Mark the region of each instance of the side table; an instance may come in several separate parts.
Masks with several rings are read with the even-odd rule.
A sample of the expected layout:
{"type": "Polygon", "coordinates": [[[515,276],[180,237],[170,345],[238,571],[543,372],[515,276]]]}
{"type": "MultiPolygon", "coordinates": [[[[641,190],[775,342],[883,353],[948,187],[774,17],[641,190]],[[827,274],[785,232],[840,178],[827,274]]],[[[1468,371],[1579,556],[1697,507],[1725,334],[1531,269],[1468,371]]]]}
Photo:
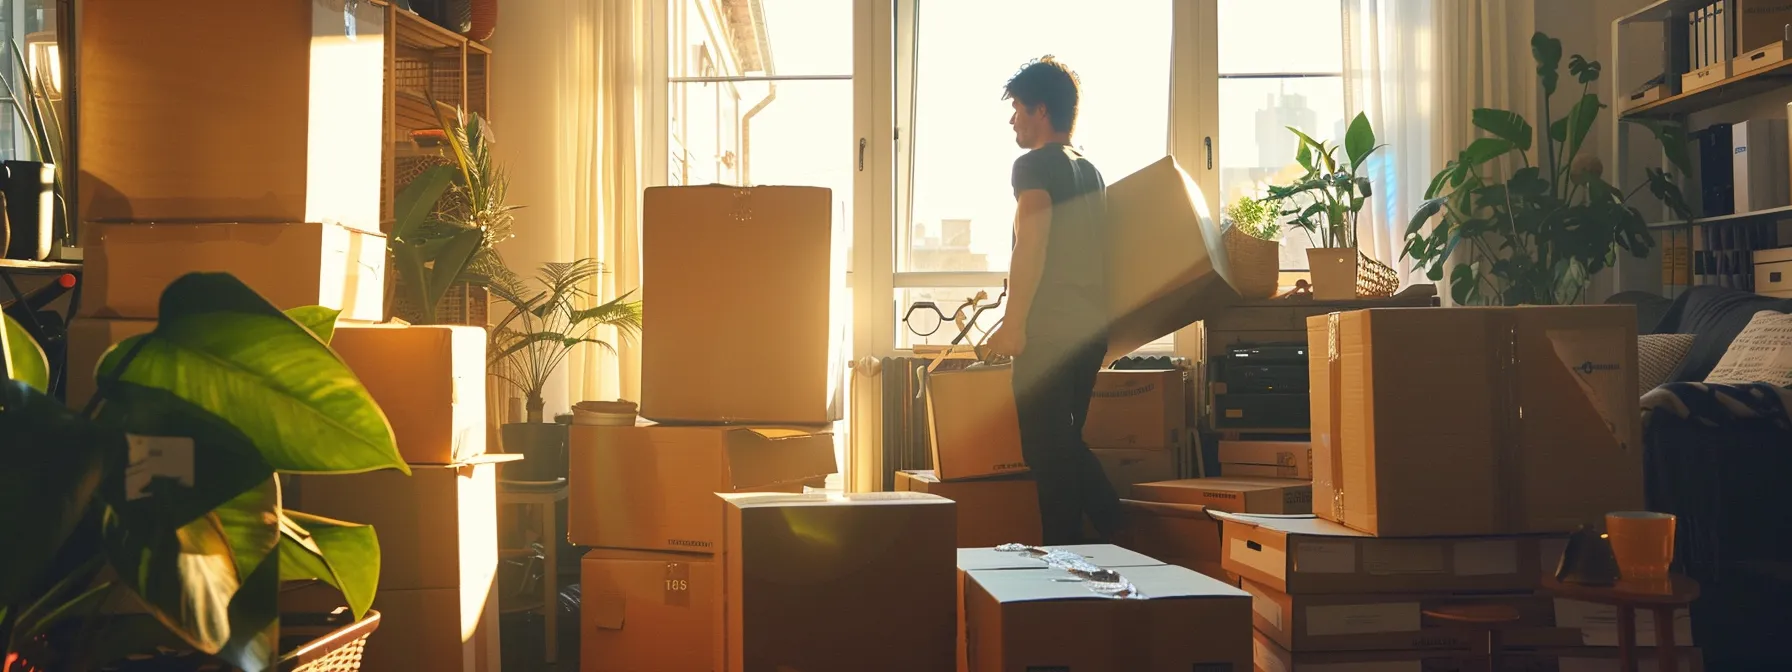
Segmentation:
{"type": "Polygon", "coordinates": [[[1659,672],[1677,672],[1679,659],[1674,635],[1674,616],[1678,609],[1687,607],[1699,597],[1699,584],[1691,578],[1676,574],[1659,581],[1621,580],[1613,586],[1595,586],[1562,582],[1551,576],[1544,579],[1543,586],[1545,591],[1557,597],[1616,607],[1620,668],[1624,672],[1637,672],[1638,664],[1635,652],[1635,609],[1650,609],[1654,618],[1659,672]]]}
{"type": "Polygon", "coordinates": [[[545,662],[551,664],[557,663],[558,645],[558,554],[559,540],[554,538],[557,526],[556,503],[568,499],[569,487],[566,480],[545,483],[506,481],[499,481],[498,506],[532,506],[538,508],[543,534],[542,543],[544,558],[541,605],[544,619],[545,662]]]}

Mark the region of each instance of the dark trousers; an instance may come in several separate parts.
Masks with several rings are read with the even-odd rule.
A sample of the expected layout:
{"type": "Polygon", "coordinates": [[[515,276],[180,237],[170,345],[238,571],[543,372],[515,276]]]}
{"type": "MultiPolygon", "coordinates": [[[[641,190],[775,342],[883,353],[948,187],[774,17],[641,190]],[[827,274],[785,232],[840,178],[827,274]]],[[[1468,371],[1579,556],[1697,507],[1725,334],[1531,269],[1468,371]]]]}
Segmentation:
{"type": "Polygon", "coordinates": [[[1026,351],[1014,360],[1013,379],[1023,455],[1037,485],[1045,545],[1075,544],[1084,540],[1083,521],[1086,515],[1103,538],[1112,538],[1120,522],[1119,499],[1097,459],[1081,437],[1095,381],[1105,354],[1105,342],[1074,346],[1029,341],[1026,351]]]}

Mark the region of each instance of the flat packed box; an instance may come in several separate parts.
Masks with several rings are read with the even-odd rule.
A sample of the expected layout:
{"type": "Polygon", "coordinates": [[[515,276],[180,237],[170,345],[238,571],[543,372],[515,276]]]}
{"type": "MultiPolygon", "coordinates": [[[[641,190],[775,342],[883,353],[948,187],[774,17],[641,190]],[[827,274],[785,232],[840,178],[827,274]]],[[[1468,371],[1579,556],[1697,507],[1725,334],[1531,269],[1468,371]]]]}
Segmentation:
{"type": "Polygon", "coordinates": [[[170,13],[165,4],[135,0],[96,0],[82,3],[78,62],[81,87],[74,135],[80,138],[77,177],[80,215],[84,221],[172,221],[327,222],[372,231],[380,231],[381,157],[386,43],[384,8],[374,3],[315,0],[244,5],[236,0],[195,0],[170,13]]]}
{"type": "Polygon", "coordinates": [[[579,669],[583,672],[637,672],[645,669],[667,672],[712,672],[725,669],[722,562],[714,555],[596,549],[586,553],[581,562],[579,669]]]}
{"type": "Polygon", "coordinates": [[[1399,308],[1363,310],[1310,317],[1309,332],[1315,514],[1371,534],[1393,537],[1568,532],[1603,519],[1605,512],[1643,509],[1643,477],[1640,417],[1636,405],[1636,313],[1632,305],[1504,308],[1399,308]]]}
{"type": "Polygon", "coordinates": [[[974,672],[1025,672],[1029,670],[1120,670],[1143,672],[1187,672],[1191,670],[1247,670],[1251,663],[1250,601],[1246,593],[1187,568],[1162,564],[1116,570],[1144,599],[1112,599],[1091,582],[1058,569],[1014,570],[975,570],[968,572],[965,607],[968,669],[974,672]]]}
{"type": "Polygon", "coordinates": [[[78,315],[85,317],[153,319],[158,316],[161,293],[175,280],[191,272],[228,272],[282,310],[314,305],[341,310],[341,319],[372,322],[383,320],[387,242],[384,236],[330,224],[302,223],[289,224],[197,223],[97,224],[84,232],[86,285],[78,315]]]}
{"type": "Polygon", "coordinates": [[[1103,468],[1104,473],[1117,494],[1122,497],[1128,497],[1135,484],[1166,480],[1177,476],[1177,452],[1153,449],[1138,450],[1132,449],[1092,449],[1093,453],[1103,468]]]}
{"type": "Polygon", "coordinates": [[[1150,371],[1102,370],[1097,376],[1084,426],[1083,437],[1088,446],[1112,449],[1150,449],[1173,450],[1185,445],[1187,431],[1184,374],[1181,370],[1150,371]]]}
{"type": "Polygon", "coordinates": [[[1012,366],[975,366],[963,370],[937,373],[928,376],[926,398],[931,449],[935,473],[941,480],[955,480],[1026,472],[1027,467],[1021,452],[1019,426],[1012,386],[1012,366]]]}
{"type": "MultiPolygon", "coordinates": [[[[1553,600],[1554,624],[1559,628],[1570,630],[1579,634],[1578,644],[1586,646],[1613,647],[1619,645],[1618,613],[1614,606],[1558,598],[1553,600]]],[[[1657,630],[1653,609],[1636,609],[1633,634],[1637,646],[1655,646],[1657,630]]],[[[1675,609],[1673,624],[1674,640],[1678,646],[1695,644],[1689,609],[1675,609]]]]}
{"type": "Polygon", "coordinates": [[[1286,594],[1536,591],[1545,573],[1554,573],[1566,543],[1564,535],[1521,535],[1474,537],[1379,538],[1315,517],[1264,516],[1209,512],[1223,522],[1223,567],[1245,578],[1286,594]]]}
{"type": "Polygon", "coordinates": [[[67,370],[65,400],[71,408],[81,409],[97,391],[96,368],[111,347],[128,338],[153,331],[157,321],[93,318],[79,318],[71,321],[68,326],[67,370]]]}
{"type": "Polygon", "coordinates": [[[1311,443],[1306,441],[1222,441],[1218,443],[1217,452],[1221,476],[1273,477],[1312,480],[1312,458],[1311,443]]]}
{"type": "Polygon", "coordinates": [[[1160,565],[1165,563],[1131,550],[1108,544],[1092,544],[1030,549],[1025,551],[998,550],[994,548],[957,548],[957,590],[955,600],[957,612],[956,660],[958,671],[965,672],[968,668],[965,626],[965,591],[968,572],[973,570],[986,571],[1011,570],[1041,570],[1049,567],[1041,555],[1045,551],[1057,551],[1074,554],[1083,561],[1098,567],[1113,569],[1125,567],[1140,567],[1160,565]]]}
{"type": "MultiPolygon", "coordinates": [[[[362,669],[476,672],[498,672],[502,669],[499,627],[500,604],[497,585],[488,583],[462,588],[420,589],[392,589],[383,580],[371,608],[382,616],[374,636],[368,637],[361,658],[362,669]]],[[[282,590],[278,602],[283,613],[328,613],[345,604],[336,588],[320,583],[293,590],[282,590]]]]}
{"type": "Polygon", "coordinates": [[[488,426],[486,396],[487,333],[484,328],[468,326],[363,325],[343,323],[337,326],[329,345],[360,380],[390,421],[399,452],[406,462],[416,464],[450,464],[463,462],[485,453],[488,426]]]}
{"type": "Polygon", "coordinates": [[[1132,498],[1154,502],[1201,505],[1211,511],[1263,514],[1309,514],[1312,507],[1312,487],[1310,482],[1291,479],[1239,477],[1213,477],[1136,484],[1132,489],[1132,498]]]}
{"type": "Polygon", "coordinates": [[[930,470],[896,472],[895,490],[932,494],[947,498],[957,503],[957,548],[990,547],[1011,543],[1034,545],[1041,543],[1042,532],[1036,486],[1030,478],[1020,477],[996,478],[965,481],[940,481],[930,470]]]}
{"type": "Polygon", "coordinates": [[[955,633],[953,599],[955,503],[940,497],[916,493],[870,493],[841,495],[724,494],[727,671],[737,672],[848,669],[866,672],[905,672],[952,669],[955,633]]]}
{"type": "Polygon", "coordinates": [[[1170,504],[1122,499],[1122,509],[1126,522],[1127,546],[1143,554],[1170,564],[1184,566],[1223,581],[1236,581],[1221,568],[1221,523],[1206,513],[1205,508],[1198,505],[1170,504]]]}
{"type": "Polygon", "coordinates": [[[297,510],[320,516],[373,526],[381,544],[380,591],[393,590],[486,587],[494,582],[498,567],[497,512],[497,466],[517,456],[484,455],[456,465],[412,465],[409,477],[393,469],[346,475],[306,475],[296,477],[297,510]]]}
{"type": "Polygon", "coordinates": [[[1231,273],[1220,231],[1208,209],[1206,198],[1194,180],[1169,156],[1111,184],[1106,191],[1108,218],[1106,238],[1109,313],[1107,362],[1123,357],[1140,347],[1215,314],[1241,300],[1230,279],[1231,273]]]}
{"type": "Polygon", "coordinates": [[[845,373],[845,239],[842,224],[833,220],[834,202],[830,189],[815,187],[766,186],[746,188],[714,185],[647,188],[644,193],[643,288],[652,295],[653,308],[643,323],[641,416],[664,423],[786,424],[825,425],[843,418],[845,373]]]}
{"type": "Polygon", "coordinates": [[[570,542],[584,546],[715,553],[723,546],[722,511],[714,493],[769,491],[801,493],[806,485],[820,486],[835,469],[834,436],[821,429],[780,428],[647,426],[603,427],[576,425],[570,428],[568,534],[570,542]]]}
{"type": "Polygon", "coordinates": [[[1530,592],[1495,594],[1343,594],[1291,595],[1245,579],[1241,587],[1252,596],[1254,627],[1282,648],[1293,652],[1435,649],[1474,649],[1486,643],[1487,630],[1434,620],[1423,612],[1446,606],[1471,605],[1503,605],[1512,608],[1520,620],[1501,627],[1512,629],[1548,630],[1552,625],[1553,616],[1549,597],[1530,592]]]}

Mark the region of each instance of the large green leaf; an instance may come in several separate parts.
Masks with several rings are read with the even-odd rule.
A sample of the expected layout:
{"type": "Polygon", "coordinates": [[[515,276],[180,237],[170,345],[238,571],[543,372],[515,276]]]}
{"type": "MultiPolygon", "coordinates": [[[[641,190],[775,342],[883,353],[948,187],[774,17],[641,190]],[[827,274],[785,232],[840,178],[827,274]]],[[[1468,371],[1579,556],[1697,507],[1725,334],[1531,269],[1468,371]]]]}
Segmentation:
{"type": "Polygon", "coordinates": [[[446,166],[436,166],[426,170],[411,181],[394,199],[394,211],[395,219],[390,238],[394,244],[401,243],[414,244],[413,238],[417,236],[434,211],[438,201],[452,183],[456,170],[446,166]]]}
{"type": "Polygon", "coordinates": [[[84,518],[105,475],[108,459],[120,465],[125,451],[123,436],[94,425],[36,389],[15,380],[0,383],[0,495],[0,553],[0,606],[16,604],[56,559],[58,551],[84,518]]]}
{"type": "Polygon", "coordinates": [[[1577,154],[1597,118],[1600,109],[1604,107],[1596,94],[1584,94],[1570,110],[1567,117],[1552,125],[1551,134],[1562,133],[1557,139],[1566,143],[1566,147],[1564,163],[1570,163],[1577,154]]]}
{"type": "Polygon", "coordinates": [[[1598,80],[1602,71],[1602,65],[1597,61],[1588,61],[1578,53],[1570,58],[1569,70],[1570,74],[1576,77],[1578,82],[1584,85],[1593,83],[1598,80]]]}
{"type": "Polygon", "coordinates": [[[176,529],[168,529],[147,525],[130,525],[117,516],[108,515],[103,531],[111,567],[145,609],[192,647],[210,655],[219,652],[230,638],[228,606],[240,583],[232,553],[218,516],[208,514],[176,529]]]}
{"type": "Polygon", "coordinates": [[[48,358],[39,345],[10,315],[0,314],[0,363],[5,368],[5,378],[22,381],[39,391],[48,392],[50,376],[48,358]]]}
{"type": "Polygon", "coordinates": [[[434,260],[428,274],[426,299],[433,305],[441,300],[469,263],[483,240],[482,232],[472,229],[459,231],[451,237],[434,260]]]}
{"type": "Polygon", "coordinates": [[[1691,207],[1686,201],[1683,193],[1679,186],[1664,172],[1659,169],[1651,168],[1646,170],[1650,192],[1672,209],[1679,217],[1691,219],[1692,214],[1691,207]]]}
{"type": "Polygon", "coordinates": [[[1346,132],[1345,143],[1346,155],[1353,168],[1360,167],[1363,162],[1376,147],[1376,137],[1371,124],[1364,113],[1359,113],[1351,122],[1346,132]]]}
{"type": "Polygon", "coordinates": [[[155,461],[144,462],[136,468],[148,469],[150,465],[163,465],[154,471],[169,475],[165,482],[152,482],[128,493],[125,469],[110,470],[102,495],[124,522],[134,526],[158,526],[169,529],[188,523],[252,491],[270,479],[274,471],[246,436],[221,418],[169,392],[121,381],[107,388],[108,400],[100,412],[100,423],[125,433],[133,461],[142,462],[155,450],[164,454],[155,461]],[[183,484],[181,474],[191,475],[183,484]]]}
{"type": "Polygon", "coordinates": [[[327,345],[331,342],[336,324],[341,311],[337,309],[326,308],[321,306],[306,306],[285,310],[286,315],[314,334],[319,340],[327,345]]]}
{"type": "Polygon", "coordinates": [[[1472,122],[1475,126],[1488,132],[1498,138],[1508,141],[1522,151],[1528,151],[1532,148],[1535,133],[1533,127],[1523,116],[1510,111],[1485,108],[1478,108],[1472,111],[1472,122]]]}
{"type": "Polygon", "coordinates": [[[1478,138],[1463,152],[1460,159],[1464,164],[1472,166],[1479,166],[1508,153],[1514,149],[1515,145],[1510,141],[1499,138],[1478,138]]]}
{"type": "Polygon", "coordinates": [[[102,380],[113,375],[124,353],[141,343],[137,356],[118,376],[123,381],[169,392],[223,419],[249,438],[269,464],[282,471],[304,473],[356,472],[393,468],[409,473],[395,446],[392,431],[384,415],[351,370],[313,334],[227,274],[194,273],[178,279],[163,293],[159,323],[153,332],[118,344],[102,360],[99,369],[102,380]]]}
{"type": "Polygon", "coordinates": [[[1421,204],[1410,221],[1405,235],[1409,237],[1420,235],[1424,225],[1442,210],[1445,204],[1445,198],[1433,198],[1421,204]]]}
{"type": "Polygon", "coordinates": [[[1477,270],[1471,263],[1460,263],[1451,271],[1451,291],[1452,297],[1457,305],[1474,305],[1477,301],[1479,293],[1478,284],[1479,280],[1477,270]]]}
{"type": "Polygon", "coordinates": [[[232,598],[228,608],[231,637],[217,655],[222,659],[247,672],[259,672],[272,666],[279,652],[279,601],[280,569],[279,556],[270,554],[265,562],[259,563],[253,573],[246,577],[232,598]]]}
{"type": "Polygon", "coordinates": [[[1559,79],[1559,66],[1563,51],[1561,41],[1538,31],[1533,36],[1531,43],[1532,52],[1536,65],[1536,71],[1543,87],[1545,97],[1551,96],[1556,92],[1559,79]]]}
{"type": "Polygon", "coordinates": [[[280,577],[284,581],[316,579],[324,581],[341,591],[357,619],[361,618],[374,600],[379,580],[381,557],[377,534],[372,526],[349,523],[288,510],[282,523],[283,532],[279,546],[281,569],[280,577]]]}

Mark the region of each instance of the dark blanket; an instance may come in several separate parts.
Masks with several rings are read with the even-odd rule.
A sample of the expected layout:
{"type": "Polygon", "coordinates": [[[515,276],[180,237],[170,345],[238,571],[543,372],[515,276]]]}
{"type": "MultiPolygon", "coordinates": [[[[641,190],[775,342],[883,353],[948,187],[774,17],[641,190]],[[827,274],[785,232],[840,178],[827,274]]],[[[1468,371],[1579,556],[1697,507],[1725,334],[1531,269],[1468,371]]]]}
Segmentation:
{"type": "Polygon", "coordinates": [[[1646,431],[1656,414],[1667,413],[1676,418],[1707,427],[1718,427],[1741,421],[1764,423],[1792,433],[1792,420],[1787,409],[1792,409],[1792,388],[1782,388],[1763,383],[1740,385],[1711,384],[1695,382],[1665,383],[1646,394],[1641,399],[1643,423],[1646,431]]]}

